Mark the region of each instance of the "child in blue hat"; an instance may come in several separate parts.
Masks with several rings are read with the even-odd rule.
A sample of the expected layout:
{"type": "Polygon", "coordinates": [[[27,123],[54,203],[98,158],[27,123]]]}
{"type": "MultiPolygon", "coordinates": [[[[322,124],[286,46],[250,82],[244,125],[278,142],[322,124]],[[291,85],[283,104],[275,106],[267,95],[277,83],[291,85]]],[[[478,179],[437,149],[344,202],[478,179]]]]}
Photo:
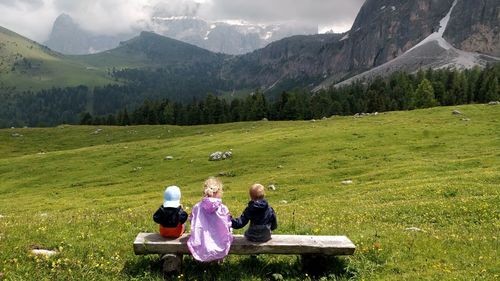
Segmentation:
{"type": "Polygon", "coordinates": [[[163,237],[172,238],[178,238],[183,234],[185,229],[184,224],[188,218],[188,214],[183,210],[181,204],[180,205],[181,193],[180,188],[176,186],[170,186],[165,189],[164,195],[164,202],[162,206],[157,210],[153,216],[153,220],[160,225],[160,233],[163,237]]]}

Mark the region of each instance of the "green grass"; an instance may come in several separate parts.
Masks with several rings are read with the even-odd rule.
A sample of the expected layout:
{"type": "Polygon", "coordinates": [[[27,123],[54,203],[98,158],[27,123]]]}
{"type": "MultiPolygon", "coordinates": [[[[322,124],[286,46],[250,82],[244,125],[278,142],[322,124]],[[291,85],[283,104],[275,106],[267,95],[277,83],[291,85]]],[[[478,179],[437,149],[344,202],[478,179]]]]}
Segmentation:
{"type": "Polygon", "coordinates": [[[105,71],[92,67],[87,64],[72,60],[62,55],[52,51],[42,46],[37,43],[8,30],[0,27],[0,88],[20,90],[34,90],[45,89],[53,87],[63,87],[83,85],[92,86],[116,83],[111,78],[106,75],[105,71]]]}
{"type": "Polygon", "coordinates": [[[154,64],[148,60],[148,58],[143,55],[134,53],[126,53],[124,45],[110,51],[105,51],[101,53],[86,55],[72,55],[67,57],[73,61],[85,64],[91,65],[91,66],[104,71],[114,68],[119,70],[129,68],[145,68],[153,66],[154,64]]]}
{"type": "Polygon", "coordinates": [[[226,186],[223,200],[235,216],[239,215],[247,201],[247,188],[252,182],[275,183],[277,191],[268,191],[267,198],[277,212],[279,224],[277,233],[327,235],[347,235],[357,246],[355,256],[325,261],[332,268],[316,278],[305,274],[296,256],[260,256],[255,261],[247,257],[229,256],[222,265],[199,265],[186,256],[184,275],[173,278],[184,280],[272,280],[281,277],[286,280],[348,280],[498,280],[500,273],[499,255],[500,203],[500,106],[471,105],[404,112],[394,112],[362,118],[337,117],[315,122],[257,122],[191,127],[160,126],[102,127],[102,133],[92,134],[97,127],[67,126],[45,129],[0,129],[0,251],[0,270],[6,280],[162,280],[157,256],[135,257],[132,250],[132,243],[137,232],[158,230],[151,217],[161,202],[165,185],[178,184],[183,192],[183,205],[190,207],[200,199],[202,181],[207,177],[226,171],[234,176],[222,178],[226,186]],[[31,257],[28,250],[34,247],[57,249],[60,254],[50,259],[31,257]],[[208,162],[211,151],[233,149],[234,159],[220,162],[208,162]],[[464,116],[455,116],[450,113],[456,107],[464,116]],[[353,179],[353,185],[341,185],[344,179],[353,179]],[[419,227],[421,232],[407,231],[408,227],[419,227]],[[162,160],[167,155],[175,156],[173,161],[162,160]],[[23,137],[12,137],[15,132],[23,137]]]}

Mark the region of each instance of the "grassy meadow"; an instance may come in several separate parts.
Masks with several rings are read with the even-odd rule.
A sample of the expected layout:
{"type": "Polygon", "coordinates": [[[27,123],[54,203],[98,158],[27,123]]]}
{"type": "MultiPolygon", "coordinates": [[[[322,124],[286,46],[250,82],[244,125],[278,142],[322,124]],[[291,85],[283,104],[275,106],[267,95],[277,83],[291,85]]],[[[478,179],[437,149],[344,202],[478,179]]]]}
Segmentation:
{"type": "Polygon", "coordinates": [[[187,127],[165,126],[131,126],[127,127],[61,126],[53,128],[0,129],[0,275],[2,280],[162,280],[158,256],[138,257],[133,254],[132,244],[137,232],[158,230],[151,216],[162,202],[164,186],[175,184],[182,188],[184,206],[191,207],[201,198],[203,179],[220,174],[225,185],[224,202],[235,216],[240,215],[248,200],[247,189],[251,183],[276,184],[277,191],[267,191],[267,198],[277,212],[279,227],[276,234],[347,235],[357,246],[355,256],[325,261],[332,268],[323,274],[312,275],[303,270],[297,256],[262,255],[255,259],[244,256],[230,256],[220,265],[202,265],[185,256],[184,275],[174,276],[175,280],[488,280],[500,280],[500,106],[469,105],[402,112],[393,112],[360,118],[334,117],[319,121],[273,122],[255,122],[187,127]],[[233,150],[233,159],[219,162],[208,162],[208,155],[215,151],[233,150]],[[48,258],[32,256],[29,250],[34,248],[57,250],[58,255],[48,258]],[[460,110],[464,115],[451,115],[454,109],[460,110]],[[351,185],[343,185],[342,180],[353,180],[351,185]],[[164,160],[166,155],[174,156],[174,160],[164,160]]]}

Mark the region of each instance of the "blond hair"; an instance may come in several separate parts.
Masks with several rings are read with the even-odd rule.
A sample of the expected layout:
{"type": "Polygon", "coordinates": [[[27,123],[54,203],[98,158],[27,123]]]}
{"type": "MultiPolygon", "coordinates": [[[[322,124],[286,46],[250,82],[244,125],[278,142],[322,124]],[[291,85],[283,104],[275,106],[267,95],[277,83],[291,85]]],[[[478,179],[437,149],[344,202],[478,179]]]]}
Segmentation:
{"type": "Polygon", "coordinates": [[[207,197],[213,197],[218,193],[222,195],[223,190],[223,186],[222,181],[217,178],[213,177],[209,177],[204,183],[203,187],[204,189],[204,196],[207,197]]]}
{"type": "Polygon", "coordinates": [[[265,194],[265,189],[263,185],[256,183],[251,186],[249,190],[249,193],[252,200],[259,200],[264,198],[265,194]]]}

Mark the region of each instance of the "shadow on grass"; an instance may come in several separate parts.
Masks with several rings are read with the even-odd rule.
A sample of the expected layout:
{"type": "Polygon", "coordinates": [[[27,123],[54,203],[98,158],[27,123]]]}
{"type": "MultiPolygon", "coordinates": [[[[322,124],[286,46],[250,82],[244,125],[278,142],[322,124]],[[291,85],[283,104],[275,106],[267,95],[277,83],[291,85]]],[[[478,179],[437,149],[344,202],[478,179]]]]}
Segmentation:
{"type": "MultiPolygon", "coordinates": [[[[278,256],[270,255],[248,256],[229,256],[221,263],[201,263],[186,255],[183,260],[182,276],[177,275],[167,276],[165,280],[240,280],[244,279],[281,280],[304,280],[306,274],[314,279],[319,279],[325,276],[327,280],[348,280],[354,275],[348,269],[349,267],[348,260],[343,258],[318,256],[278,256]]],[[[159,256],[137,257],[136,259],[126,262],[123,272],[126,276],[132,280],[157,280],[163,278],[162,267],[162,263],[159,256]]]]}
{"type": "Polygon", "coordinates": [[[157,279],[162,279],[162,262],[159,255],[152,255],[146,256],[137,257],[132,260],[126,261],[123,270],[121,272],[131,280],[145,280],[149,279],[152,280],[157,279]]]}
{"type": "Polygon", "coordinates": [[[325,276],[331,277],[337,280],[350,279],[355,275],[352,268],[349,265],[348,259],[331,256],[311,255],[305,255],[301,257],[302,271],[313,277],[318,278],[325,276]]]}

